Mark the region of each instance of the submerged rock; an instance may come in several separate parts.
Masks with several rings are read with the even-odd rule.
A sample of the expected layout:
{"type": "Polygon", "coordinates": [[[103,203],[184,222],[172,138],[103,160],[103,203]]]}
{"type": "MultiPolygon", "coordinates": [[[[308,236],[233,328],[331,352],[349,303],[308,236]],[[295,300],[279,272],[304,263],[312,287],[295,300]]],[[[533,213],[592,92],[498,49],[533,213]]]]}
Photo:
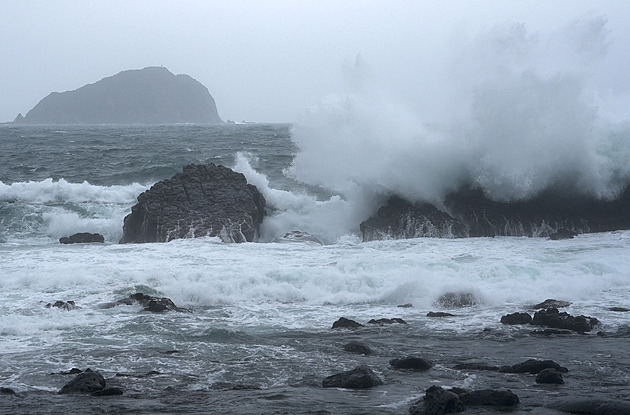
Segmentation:
{"type": "Polygon", "coordinates": [[[578,233],[570,230],[564,229],[558,229],[557,231],[551,234],[550,234],[549,238],[550,240],[554,240],[573,239],[576,235],[577,237],[578,233]]]}
{"type": "Polygon", "coordinates": [[[457,316],[456,315],[446,312],[435,312],[429,311],[426,316],[429,317],[434,318],[453,317],[457,316]]]}
{"type": "Polygon", "coordinates": [[[175,175],[170,179],[160,181],[138,196],[138,202],[124,219],[122,243],[168,242],[174,239],[202,237],[218,237],[224,242],[254,242],[258,240],[260,226],[265,214],[265,199],[255,186],[247,183],[245,176],[226,167],[210,164],[206,165],[186,165],[182,172],[175,175]]]}
{"type": "Polygon", "coordinates": [[[569,413],[591,415],[630,415],[630,402],[624,401],[615,401],[596,399],[580,399],[582,400],[566,401],[554,404],[552,407],[557,410],[569,413]]]}
{"type": "Polygon", "coordinates": [[[391,359],[389,363],[393,368],[397,369],[401,369],[419,371],[425,371],[429,369],[433,366],[432,362],[422,358],[413,356],[406,356],[408,357],[391,359]]]}
{"type": "Polygon", "coordinates": [[[381,318],[379,319],[372,319],[368,321],[368,324],[380,325],[397,324],[406,324],[408,323],[401,318],[390,318],[392,319],[386,318],[381,318]]]}
{"type": "Polygon", "coordinates": [[[454,366],[454,369],[459,370],[470,370],[491,371],[499,371],[500,367],[498,366],[485,364],[483,363],[462,363],[454,366]]]}
{"type": "Polygon", "coordinates": [[[100,234],[96,233],[77,233],[68,237],[63,237],[58,240],[62,244],[90,243],[104,243],[104,236],[100,234]]]}
{"type": "Polygon", "coordinates": [[[372,354],[372,349],[368,346],[363,343],[353,341],[344,345],[343,348],[346,351],[353,353],[359,354],[368,355],[372,354]]]}
{"type": "Polygon", "coordinates": [[[0,387],[0,394],[11,395],[17,396],[17,394],[12,388],[4,387],[0,387]]]}
{"type": "Polygon", "coordinates": [[[383,382],[373,370],[366,366],[360,366],[352,370],[332,375],[325,378],[322,383],[322,387],[326,388],[331,387],[354,389],[365,389],[384,384],[383,382]]]}
{"type": "Polygon", "coordinates": [[[131,305],[138,304],[144,307],[144,311],[154,312],[154,313],[167,311],[186,312],[191,312],[189,310],[182,308],[176,306],[171,299],[164,297],[160,298],[147,295],[140,293],[135,293],[126,298],[119,300],[111,306],[122,305],[131,305]]]}
{"type": "Polygon", "coordinates": [[[470,391],[457,389],[457,393],[462,403],[467,406],[485,406],[508,407],[512,407],[518,405],[520,401],[517,395],[509,390],[499,391],[490,389],[470,391]]]}
{"type": "Polygon", "coordinates": [[[90,394],[105,389],[106,385],[106,382],[103,376],[99,373],[88,368],[85,372],[79,374],[64,386],[62,388],[58,393],[61,394],[66,394],[85,393],[90,394]]]}
{"type": "Polygon", "coordinates": [[[472,293],[464,292],[449,292],[442,295],[437,299],[435,303],[440,306],[447,308],[456,308],[469,307],[478,304],[478,300],[472,293]]]}
{"type": "Polygon", "coordinates": [[[541,325],[553,328],[570,330],[583,333],[591,331],[600,322],[595,318],[581,315],[575,317],[565,312],[559,312],[557,308],[547,308],[549,309],[539,311],[535,313],[531,324],[536,325],[541,325]]]}
{"type": "Polygon", "coordinates": [[[538,373],[535,381],[539,384],[564,384],[562,373],[558,370],[554,368],[546,368],[538,373]]]}
{"type": "Polygon", "coordinates": [[[79,309],[81,309],[81,307],[77,306],[74,301],[68,300],[70,301],[63,301],[59,300],[54,303],[50,303],[46,304],[46,308],[57,308],[62,309],[68,311],[79,309]]]}

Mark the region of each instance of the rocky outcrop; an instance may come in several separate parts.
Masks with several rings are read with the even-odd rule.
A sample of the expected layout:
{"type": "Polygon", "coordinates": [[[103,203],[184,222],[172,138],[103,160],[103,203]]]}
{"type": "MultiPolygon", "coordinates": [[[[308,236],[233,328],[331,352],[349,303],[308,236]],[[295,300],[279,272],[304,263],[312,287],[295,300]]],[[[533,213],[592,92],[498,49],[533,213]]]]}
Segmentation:
{"type": "Polygon", "coordinates": [[[104,243],[104,236],[100,234],[96,233],[77,233],[67,237],[63,237],[58,240],[62,244],[88,243],[104,243]]]}
{"type": "Polygon", "coordinates": [[[577,332],[583,333],[591,331],[600,322],[595,318],[581,315],[579,316],[573,316],[565,312],[559,312],[557,308],[549,308],[547,309],[538,311],[535,313],[531,323],[533,325],[540,325],[558,329],[571,330],[577,332]]]}
{"type": "Polygon", "coordinates": [[[557,370],[562,373],[567,373],[568,369],[551,360],[542,360],[530,359],[524,362],[510,366],[504,366],[499,369],[500,372],[505,373],[522,373],[537,374],[545,369],[550,368],[557,370]]]}
{"type": "Polygon", "coordinates": [[[158,182],[138,197],[138,202],[124,219],[122,243],[168,242],[174,239],[210,236],[219,238],[225,242],[256,242],[259,236],[259,228],[265,214],[265,199],[256,187],[247,183],[245,176],[226,167],[210,164],[206,165],[186,165],[181,172],[169,179],[158,182]]]}
{"type": "Polygon", "coordinates": [[[425,395],[422,399],[414,403],[409,410],[409,415],[437,415],[461,412],[465,410],[464,404],[462,403],[457,394],[449,390],[444,389],[439,386],[432,386],[426,390],[425,395]]]}
{"type": "Polygon", "coordinates": [[[381,207],[376,215],[361,223],[360,227],[364,241],[391,239],[401,239],[423,237],[440,237],[445,238],[509,236],[552,237],[559,239],[571,237],[579,233],[602,232],[626,229],[630,229],[630,189],[626,189],[616,200],[609,201],[578,194],[571,194],[561,191],[547,191],[530,200],[525,201],[505,202],[494,201],[486,197],[482,191],[477,189],[464,189],[448,194],[439,208],[428,203],[412,203],[397,197],[391,197],[385,206],[381,207]]]}
{"type": "Polygon", "coordinates": [[[190,312],[189,310],[176,306],[171,299],[164,297],[157,297],[146,295],[142,293],[135,293],[126,298],[119,300],[110,306],[125,305],[133,305],[137,304],[143,307],[143,311],[147,311],[155,313],[159,313],[167,311],[186,312],[190,312]]]}
{"type": "Polygon", "coordinates": [[[531,323],[532,319],[531,315],[527,313],[523,312],[514,313],[502,316],[500,320],[502,324],[511,325],[516,325],[527,324],[531,323]]]}
{"type": "Polygon", "coordinates": [[[366,366],[360,366],[352,370],[332,375],[323,380],[322,385],[324,388],[333,387],[355,389],[365,389],[381,385],[384,383],[373,370],[366,366]]]}
{"type": "Polygon", "coordinates": [[[379,325],[400,324],[407,324],[407,322],[401,318],[380,318],[378,319],[371,319],[367,322],[368,324],[379,325]]]}
{"type": "Polygon", "coordinates": [[[568,307],[572,304],[571,303],[566,301],[553,299],[546,299],[546,300],[540,303],[533,305],[532,309],[537,309],[558,308],[568,307]]]}
{"type": "Polygon", "coordinates": [[[363,327],[363,325],[353,320],[345,318],[346,317],[340,317],[338,320],[333,323],[332,328],[333,329],[356,329],[362,327],[363,327]]]}
{"type": "Polygon", "coordinates": [[[58,393],[61,394],[68,394],[83,393],[90,394],[105,389],[106,385],[106,382],[103,376],[99,373],[88,368],[86,371],[79,374],[64,386],[62,388],[58,393]]]}
{"type": "Polygon", "coordinates": [[[23,124],[167,124],[188,123],[207,124],[222,123],[213,98],[206,87],[188,75],[175,75],[162,67],[148,67],[140,70],[127,70],[74,90],[61,93],[54,92],[44,98],[23,117],[19,116],[13,122],[23,124]]]}
{"type": "Polygon", "coordinates": [[[59,300],[54,303],[48,303],[46,304],[46,308],[57,308],[69,311],[80,309],[81,309],[81,307],[76,305],[74,301],[63,301],[59,300]]]}

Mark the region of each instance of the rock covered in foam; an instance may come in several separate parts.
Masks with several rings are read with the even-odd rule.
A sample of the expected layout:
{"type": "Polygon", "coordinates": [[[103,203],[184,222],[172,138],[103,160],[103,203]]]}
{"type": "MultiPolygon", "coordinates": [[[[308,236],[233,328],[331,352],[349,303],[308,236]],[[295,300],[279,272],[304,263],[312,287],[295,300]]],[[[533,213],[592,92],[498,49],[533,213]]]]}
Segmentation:
{"type": "Polygon", "coordinates": [[[245,176],[226,167],[209,164],[207,165],[188,165],[179,173],[169,179],[158,182],[138,197],[138,202],[124,219],[122,243],[166,242],[174,239],[210,236],[219,238],[224,242],[252,242],[258,240],[260,225],[265,214],[265,199],[255,186],[247,183],[245,176]]]}

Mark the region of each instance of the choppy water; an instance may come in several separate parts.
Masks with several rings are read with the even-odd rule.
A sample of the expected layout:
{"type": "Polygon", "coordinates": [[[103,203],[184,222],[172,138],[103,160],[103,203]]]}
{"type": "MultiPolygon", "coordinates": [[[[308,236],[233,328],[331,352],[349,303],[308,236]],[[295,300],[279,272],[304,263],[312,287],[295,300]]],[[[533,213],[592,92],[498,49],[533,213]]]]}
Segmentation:
{"type": "Polygon", "coordinates": [[[547,408],[562,398],[630,399],[630,313],[612,312],[609,307],[630,307],[630,231],[585,235],[566,241],[524,238],[425,239],[361,243],[353,213],[344,214],[345,198],[328,189],[298,183],[287,171],[297,151],[287,125],[182,126],[158,127],[0,127],[0,386],[13,388],[20,396],[0,396],[0,413],[320,413],[324,414],[379,413],[401,414],[432,385],[510,389],[522,398],[519,413],[557,413],[547,408]],[[266,241],[293,229],[307,230],[325,240],[326,245],[259,243],[225,245],[212,237],[159,244],[118,245],[124,218],[140,193],[158,180],[172,176],[187,163],[221,163],[242,172],[265,193],[271,213],[263,227],[266,241]],[[501,315],[522,310],[547,298],[559,298],[573,303],[566,311],[596,317],[603,322],[592,334],[544,337],[531,336],[532,327],[510,327],[499,324],[501,315]],[[531,358],[552,359],[569,368],[564,387],[537,387],[532,376],[453,370],[455,363],[475,361],[508,366],[531,358]],[[74,368],[99,370],[111,385],[125,390],[123,397],[98,398],[55,394],[73,376],[52,374],[74,368]],[[385,380],[385,385],[365,392],[320,388],[323,377],[366,363],[385,380]],[[167,297],[193,313],[150,314],[135,306],[102,307],[135,292],[167,297]],[[450,310],[457,318],[428,319],[426,312],[442,310],[434,301],[446,291],[471,291],[480,301],[474,307],[450,310]],[[356,331],[330,330],[333,322],[342,316],[364,323],[372,318],[401,317],[410,324],[367,328],[356,331]],[[417,354],[436,362],[435,368],[421,374],[391,370],[387,360],[409,354],[417,354]],[[104,245],[59,245],[56,239],[81,231],[100,232],[107,238],[104,245]],[[344,352],[342,346],[353,339],[367,343],[376,351],[369,357],[344,352]],[[70,312],[44,306],[57,300],[73,300],[82,308],[70,312]],[[397,308],[397,304],[413,303],[413,308],[397,308]],[[149,377],[115,375],[141,375],[158,371],[149,377]]]}

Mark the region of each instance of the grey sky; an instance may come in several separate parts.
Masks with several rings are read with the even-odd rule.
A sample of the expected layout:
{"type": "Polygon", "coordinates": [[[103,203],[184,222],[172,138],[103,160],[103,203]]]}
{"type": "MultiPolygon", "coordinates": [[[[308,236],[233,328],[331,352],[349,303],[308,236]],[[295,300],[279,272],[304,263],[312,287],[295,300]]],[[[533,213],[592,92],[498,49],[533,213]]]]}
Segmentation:
{"type": "Polygon", "coordinates": [[[48,1],[2,0],[0,4],[0,121],[12,121],[20,111],[23,115],[50,92],[71,90],[124,70],[163,65],[174,73],[185,73],[203,83],[214,97],[222,119],[265,122],[293,122],[300,113],[326,95],[349,88],[358,75],[355,67],[365,65],[371,78],[399,100],[421,108],[431,104],[415,102],[420,95],[430,94],[439,102],[444,62],[450,59],[450,52],[461,45],[458,40],[505,22],[523,22],[529,33],[547,32],[555,33],[576,19],[600,15],[607,18],[608,54],[596,75],[621,102],[630,90],[630,1],[488,1],[331,1],[327,0],[299,1],[161,1],[106,1],[64,0],[48,1]]]}

